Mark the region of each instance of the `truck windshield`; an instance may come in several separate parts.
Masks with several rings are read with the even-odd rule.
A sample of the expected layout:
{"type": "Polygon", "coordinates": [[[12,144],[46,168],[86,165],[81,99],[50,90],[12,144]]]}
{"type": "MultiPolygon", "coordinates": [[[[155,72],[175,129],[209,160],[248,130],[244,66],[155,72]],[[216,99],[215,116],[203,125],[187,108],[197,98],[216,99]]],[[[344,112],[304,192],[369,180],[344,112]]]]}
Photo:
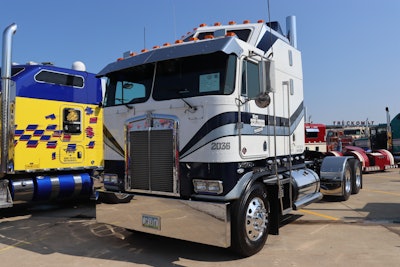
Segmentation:
{"type": "Polygon", "coordinates": [[[234,89],[236,62],[236,57],[233,55],[228,55],[221,52],[211,54],[201,55],[158,62],[157,67],[153,91],[153,99],[158,100],[177,99],[197,96],[202,95],[214,95],[218,94],[223,95],[231,94],[234,89]]]}
{"type": "Polygon", "coordinates": [[[236,69],[236,56],[226,54],[218,51],[217,53],[174,59],[141,65],[126,69],[107,75],[107,89],[104,104],[106,106],[114,106],[118,105],[142,103],[148,100],[151,92],[154,99],[159,101],[163,100],[176,99],[205,95],[214,95],[218,94],[223,95],[231,94],[234,90],[235,75],[236,69]]]}
{"type": "Polygon", "coordinates": [[[104,106],[111,106],[131,104],[139,103],[144,102],[149,98],[151,89],[154,70],[155,65],[151,63],[151,64],[140,65],[132,68],[122,70],[108,75],[106,93],[104,101],[104,106]]]}

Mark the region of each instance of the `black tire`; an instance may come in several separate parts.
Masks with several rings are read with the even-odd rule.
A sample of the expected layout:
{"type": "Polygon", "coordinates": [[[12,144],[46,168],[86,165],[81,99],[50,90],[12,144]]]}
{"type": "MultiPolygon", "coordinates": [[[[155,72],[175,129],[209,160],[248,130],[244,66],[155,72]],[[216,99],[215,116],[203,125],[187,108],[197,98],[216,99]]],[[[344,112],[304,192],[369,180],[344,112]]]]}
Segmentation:
{"type": "Polygon", "coordinates": [[[349,198],[351,194],[352,190],[352,169],[349,162],[348,160],[345,164],[344,171],[343,169],[342,176],[342,188],[343,186],[341,200],[343,201],[347,201],[349,198]]]}
{"type": "Polygon", "coordinates": [[[99,196],[99,201],[104,203],[111,204],[128,203],[132,200],[133,196],[134,195],[122,193],[100,193],[99,196]]]}
{"type": "Polygon", "coordinates": [[[362,166],[361,162],[357,159],[353,159],[350,161],[352,172],[352,194],[358,194],[360,190],[362,187],[362,166]]]}
{"type": "Polygon", "coordinates": [[[270,213],[269,204],[267,196],[267,192],[265,186],[261,183],[256,182],[249,186],[241,197],[233,203],[232,214],[231,218],[232,222],[231,234],[232,240],[232,244],[231,249],[243,256],[247,257],[255,254],[261,250],[264,246],[268,236],[270,225],[269,221],[270,213]]]}

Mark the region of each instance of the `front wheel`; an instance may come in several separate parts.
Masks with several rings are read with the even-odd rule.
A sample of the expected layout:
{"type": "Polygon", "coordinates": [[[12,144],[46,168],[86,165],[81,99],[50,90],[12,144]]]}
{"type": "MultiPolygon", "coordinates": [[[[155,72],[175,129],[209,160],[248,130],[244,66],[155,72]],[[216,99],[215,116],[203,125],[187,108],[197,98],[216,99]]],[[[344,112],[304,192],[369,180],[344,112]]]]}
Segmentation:
{"type": "Polygon", "coordinates": [[[118,193],[114,192],[116,193],[99,193],[98,200],[101,202],[109,204],[130,203],[129,202],[132,200],[133,196],[134,195],[123,193],[118,193]]]}
{"type": "Polygon", "coordinates": [[[237,201],[233,204],[232,215],[232,227],[231,231],[232,241],[232,249],[236,252],[247,257],[255,254],[262,249],[266,242],[270,226],[269,219],[269,205],[266,188],[263,184],[258,182],[251,185],[237,201]]]}

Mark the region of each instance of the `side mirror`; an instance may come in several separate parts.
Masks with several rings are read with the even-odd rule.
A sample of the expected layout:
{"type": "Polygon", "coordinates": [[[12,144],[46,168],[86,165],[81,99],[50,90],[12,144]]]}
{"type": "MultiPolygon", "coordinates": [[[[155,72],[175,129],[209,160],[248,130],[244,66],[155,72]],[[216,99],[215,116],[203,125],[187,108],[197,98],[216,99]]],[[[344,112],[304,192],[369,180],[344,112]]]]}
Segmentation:
{"type": "Polygon", "coordinates": [[[270,60],[267,60],[263,61],[263,76],[262,74],[263,80],[263,87],[264,87],[266,92],[274,92],[276,91],[275,76],[275,65],[274,61],[270,60]]]}
{"type": "Polygon", "coordinates": [[[268,107],[271,101],[271,99],[268,93],[266,92],[262,92],[257,96],[255,100],[255,104],[260,108],[264,108],[268,107]]]}
{"type": "Polygon", "coordinates": [[[256,96],[255,101],[256,105],[260,108],[264,108],[268,107],[271,101],[271,99],[269,95],[270,92],[274,93],[276,89],[275,82],[275,66],[274,61],[270,60],[263,60],[262,64],[258,65],[261,67],[260,74],[261,72],[261,89],[262,91],[256,96]]]}

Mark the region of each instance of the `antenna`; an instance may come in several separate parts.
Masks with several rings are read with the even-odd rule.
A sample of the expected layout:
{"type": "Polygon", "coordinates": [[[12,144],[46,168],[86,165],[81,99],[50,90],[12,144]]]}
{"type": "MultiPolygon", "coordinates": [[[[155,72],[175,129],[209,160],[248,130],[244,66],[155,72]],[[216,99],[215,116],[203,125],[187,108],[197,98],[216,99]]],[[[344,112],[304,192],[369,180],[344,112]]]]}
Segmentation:
{"type": "Polygon", "coordinates": [[[175,41],[177,39],[176,26],[176,16],[175,9],[174,0],[171,0],[172,7],[173,17],[173,21],[174,33],[174,37],[175,41]]]}
{"type": "Polygon", "coordinates": [[[143,37],[144,41],[143,48],[146,48],[146,30],[144,26],[143,37]]]}
{"type": "MultiPolygon", "coordinates": [[[[267,0],[268,21],[267,25],[269,26],[270,30],[269,29],[270,33],[270,41],[272,45],[272,32],[271,23],[270,6],[270,2],[271,1],[267,0]]],[[[271,58],[273,57],[273,46],[271,46],[271,53],[266,57],[271,58]]]]}

